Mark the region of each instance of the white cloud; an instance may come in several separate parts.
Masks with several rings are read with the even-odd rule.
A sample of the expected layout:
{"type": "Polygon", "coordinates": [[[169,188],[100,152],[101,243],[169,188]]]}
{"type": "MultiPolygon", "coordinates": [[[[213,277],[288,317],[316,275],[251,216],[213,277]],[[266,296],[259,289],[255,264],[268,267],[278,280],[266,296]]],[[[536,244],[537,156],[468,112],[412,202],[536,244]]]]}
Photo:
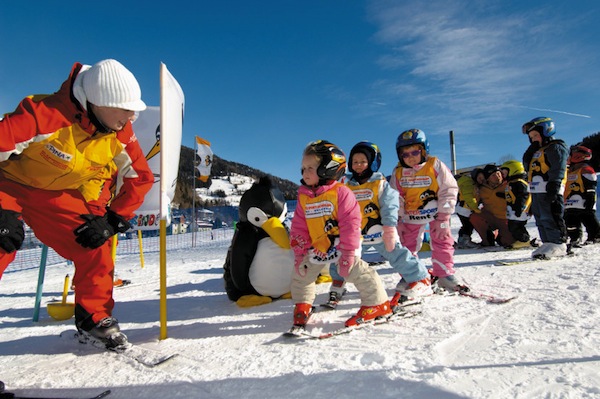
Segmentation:
{"type": "MultiPolygon", "coordinates": [[[[533,8],[517,10],[502,6],[507,3],[476,5],[472,2],[450,1],[401,1],[378,1],[370,4],[369,15],[378,28],[375,38],[388,49],[378,60],[378,64],[389,77],[372,85],[373,97],[380,96],[379,101],[397,106],[380,110],[382,119],[387,117],[382,112],[391,112],[390,120],[403,119],[409,114],[413,119],[418,112],[441,113],[445,115],[445,127],[452,118],[457,121],[468,118],[475,122],[479,118],[488,120],[509,104],[521,104],[545,109],[550,108],[538,103],[539,99],[547,99],[557,81],[578,77],[589,69],[586,59],[588,52],[582,51],[579,44],[562,37],[571,24],[562,17],[556,8],[541,9],[526,4],[518,6],[533,8]]],[[[571,115],[576,110],[566,110],[571,115]]]]}

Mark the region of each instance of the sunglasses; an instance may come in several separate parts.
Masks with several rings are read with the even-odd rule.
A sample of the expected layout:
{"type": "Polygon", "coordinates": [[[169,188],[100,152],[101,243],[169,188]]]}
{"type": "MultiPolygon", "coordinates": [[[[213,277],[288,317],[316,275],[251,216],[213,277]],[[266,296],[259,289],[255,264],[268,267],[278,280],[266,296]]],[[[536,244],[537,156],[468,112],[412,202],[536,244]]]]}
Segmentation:
{"type": "Polygon", "coordinates": [[[420,150],[412,150],[414,151],[406,152],[402,153],[402,158],[405,159],[410,157],[414,157],[418,155],[421,155],[422,151],[420,150]]]}

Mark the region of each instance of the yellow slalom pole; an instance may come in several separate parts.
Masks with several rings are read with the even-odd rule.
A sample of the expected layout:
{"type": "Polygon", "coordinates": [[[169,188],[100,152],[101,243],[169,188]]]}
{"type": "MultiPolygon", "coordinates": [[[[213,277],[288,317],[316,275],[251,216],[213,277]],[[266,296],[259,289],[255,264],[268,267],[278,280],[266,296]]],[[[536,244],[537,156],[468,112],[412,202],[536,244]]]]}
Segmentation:
{"type": "Polygon", "coordinates": [[[65,305],[67,300],[69,285],[69,274],[65,275],[64,284],[62,298],[62,304],[65,305]]]}
{"type": "Polygon", "coordinates": [[[117,247],[118,239],[117,234],[113,235],[111,242],[111,254],[113,262],[117,261],[116,260],[117,247]]]}
{"type": "Polygon", "coordinates": [[[166,256],[166,220],[162,217],[159,222],[160,234],[159,242],[160,244],[160,309],[159,313],[160,315],[160,340],[163,340],[167,338],[167,297],[166,293],[167,289],[167,279],[166,256]]]}
{"type": "Polygon", "coordinates": [[[167,69],[165,64],[161,62],[160,75],[160,85],[161,89],[160,104],[160,195],[159,201],[160,207],[160,219],[159,223],[160,233],[160,340],[167,339],[167,280],[166,227],[170,212],[169,205],[170,201],[168,193],[171,185],[175,180],[176,173],[172,177],[169,173],[168,160],[173,163],[174,154],[179,154],[181,146],[182,127],[185,101],[183,92],[179,84],[167,69]]]}
{"type": "Polygon", "coordinates": [[[141,268],[143,269],[145,265],[144,263],[143,244],[142,232],[141,230],[137,230],[138,239],[139,247],[140,258],[141,268]]]}

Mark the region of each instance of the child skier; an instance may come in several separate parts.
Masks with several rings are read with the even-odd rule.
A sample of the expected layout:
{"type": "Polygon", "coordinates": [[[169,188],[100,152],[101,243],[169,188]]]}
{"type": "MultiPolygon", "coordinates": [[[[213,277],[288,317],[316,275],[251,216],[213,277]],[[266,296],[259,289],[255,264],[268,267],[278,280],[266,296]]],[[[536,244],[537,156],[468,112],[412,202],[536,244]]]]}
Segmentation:
{"type": "Polygon", "coordinates": [[[536,222],[539,234],[543,244],[531,253],[533,258],[546,259],[566,255],[567,251],[566,241],[567,237],[566,227],[564,219],[564,199],[563,195],[566,178],[566,164],[569,153],[564,141],[552,138],[556,132],[555,125],[551,118],[545,117],[536,117],[522,126],[522,133],[528,136],[530,145],[523,155],[523,164],[527,172],[530,191],[532,198],[531,210],[536,222]]]}
{"type": "MultiPolygon", "coordinates": [[[[397,191],[391,188],[385,177],[378,171],[381,164],[381,153],[377,145],[367,141],[361,141],[352,148],[350,154],[350,162],[348,179],[346,185],[353,191],[359,204],[362,215],[362,220],[363,250],[372,246],[401,276],[401,280],[397,285],[395,293],[390,303],[393,310],[399,305],[433,293],[427,268],[407,249],[400,244],[396,228],[398,222],[399,196],[397,191]]],[[[334,280],[330,294],[330,302],[336,303],[344,293],[344,280],[335,272],[335,267],[331,267],[330,272],[334,280]]]]}
{"type": "Polygon", "coordinates": [[[505,188],[506,208],[506,213],[508,224],[508,228],[511,234],[516,241],[512,243],[510,248],[515,249],[530,247],[530,236],[527,230],[526,224],[529,218],[529,210],[531,203],[531,198],[528,187],[527,178],[523,164],[519,161],[515,160],[510,160],[503,163],[500,168],[503,175],[508,184],[505,188]]]}
{"type": "Polygon", "coordinates": [[[570,247],[579,248],[582,244],[582,231],[581,224],[585,226],[587,234],[587,238],[585,244],[596,243],[600,241],[599,233],[600,229],[599,223],[596,215],[596,194],[597,178],[595,170],[588,163],[592,156],[592,151],[588,148],[579,144],[570,147],[570,155],[568,160],[567,179],[567,183],[565,191],[565,218],[567,233],[570,239],[570,247]]]}
{"type": "Polygon", "coordinates": [[[458,189],[457,183],[448,167],[436,157],[429,155],[429,144],[424,132],[418,129],[411,129],[403,132],[397,137],[396,148],[399,162],[393,171],[391,177],[391,186],[399,191],[401,199],[400,213],[402,220],[398,225],[401,241],[411,252],[416,253],[421,247],[423,234],[426,224],[430,224],[432,251],[432,274],[436,280],[439,287],[451,292],[460,290],[469,291],[468,287],[455,276],[453,256],[454,252],[454,241],[450,228],[450,217],[454,212],[458,189]]]}
{"type": "Polygon", "coordinates": [[[498,166],[494,164],[488,164],[482,170],[483,176],[483,180],[479,187],[479,200],[481,204],[481,212],[477,214],[472,214],[471,221],[475,228],[482,236],[482,246],[495,246],[496,242],[504,247],[510,247],[515,241],[508,228],[506,195],[505,193],[507,184],[498,166]]]}
{"type": "Polygon", "coordinates": [[[474,230],[474,227],[470,220],[471,215],[474,213],[480,213],[479,205],[477,197],[477,187],[469,172],[465,174],[455,176],[457,181],[458,189],[457,203],[455,207],[455,211],[461,223],[458,239],[455,245],[456,249],[462,249],[479,248],[478,244],[472,241],[471,237],[474,230]]]}
{"type": "Polygon", "coordinates": [[[382,282],[377,273],[360,258],[361,238],[361,215],[358,203],[352,191],[338,181],[344,174],[346,166],[346,156],[336,145],[324,140],[309,143],[303,152],[301,185],[298,192],[298,200],[291,226],[290,241],[295,257],[295,272],[292,282],[291,291],[295,306],[293,320],[294,326],[305,326],[312,311],[312,304],[315,298],[315,280],[325,264],[336,262],[339,275],[355,285],[361,296],[361,307],[357,314],[346,321],[346,326],[353,326],[391,314],[390,304],[382,282]]]}

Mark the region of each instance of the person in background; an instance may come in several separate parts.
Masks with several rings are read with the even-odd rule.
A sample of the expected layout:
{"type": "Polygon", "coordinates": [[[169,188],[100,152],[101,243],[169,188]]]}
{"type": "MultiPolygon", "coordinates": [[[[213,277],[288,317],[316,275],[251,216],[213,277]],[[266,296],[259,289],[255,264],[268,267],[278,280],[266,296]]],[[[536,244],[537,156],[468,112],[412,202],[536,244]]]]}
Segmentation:
{"type": "Polygon", "coordinates": [[[75,287],[75,324],[83,338],[91,338],[102,341],[106,346],[115,347],[127,344],[127,337],[120,330],[117,320],[112,316],[114,264],[108,239],[117,233],[123,233],[130,228],[129,221],[152,186],[154,178],[131,126],[136,112],[142,111],[147,107],[141,99],[141,89],[133,74],[116,60],[106,59],[92,66],[75,63],[68,78],[56,93],[49,95],[36,95],[25,98],[12,113],[7,114],[0,122],[0,275],[15,258],[24,238],[23,227],[24,221],[42,242],[76,265],[73,283],[75,287]]]}
{"type": "Polygon", "coordinates": [[[361,307],[356,315],[346,321],[345,326],[355,326],[392,313],[386,291],[378,273],[360,258],[362,216],[354,193],[338,180],[344,175],[346,167],[346,156],[336,145],[324,140],[310,142],[303,152],[302,161],[302,184],[298,191],[298,201],[291,224],[290,243],[294,253],[295,272],[292,281],[291,290],[292,298],[295,304],[293,319],[294,326],[299,327],[305,326],[312,312],[312,307],[315,297],[315,280],[325,264],[337,263],[337,273],[347,281],[354,284],[358,290],[361,298],[361,307]]]}
{"type": "Polygon", "coordinates": [[[600,226],[596,214],[596,196],[597,178],[595,170],[588,163],[592,157],[592,151],[588,148],[579,144],[570,147],[570,155],[568,159],[567,180],[567,184],[565,190],[565,211],[564,215],[567,232],[570,240],[569,244],[571,248],[578,248],[582,246],[582,223],[585,227],[587,235],[585,244],[591,244],[600,242],[600,226]]]}
{"type": "Polygon", "coordinates": [[[549,259],[559,256],[564,256],[567,252],[566,240],[567,236],[564,218],[564,200],[563,195],[566,178],[566,166],[569,153],[564,141],[553,138],[556,132],[555,125],[551,118],[545,117],[537,117],[522,125],[522,133],[528,136],[530,145],[523,155],[523,164],[527,173],[530,192],[532,196],[531,211],[535,219],[539,234],[543,244],[532,252],[532,258],[549,259]]]}
{"type": "MultiPolygon", "coordinates": [[[[480,187],[487,184],[485,176],[482,168],[476,168],[471,171],[471,177],[475,184],[476,189],[475,191],[478,207],[480,211],[479,213],[473,213],[470,218],[471,224],[473,224],[472,220],[478,218],[481,213],[482,205],[480,202],[480,187]]],[[[495,246],[497,231],[492,230],[487,224],[477,224],[477,220],[475,225],[473,225],[475,229],[482,239],[479,245],[482,247],[495,246]]]]}
{"type": "Polygon", "coordinates": [[[510,160],[503,163],[500,167],[503,176],[507,183],[505,190],[506,208],[506,215],[508,223],[508,229],[515,240],[510,247],[513,249],[527,248],[535,245],[535,238],[532,242],[526,226],[529,216],[529,212],[531,201],[525,170],[522,163],[516,160],[510,160]]]}
{"type": "Polygon", "coordinates": [[[474,230],[474,227],[470,220],[472,214],[481,212],[478,202],[477,187],[471,176],[471,173],[464,174],[455,176],[458,187],[458,193],[457,202],[455,207],[455,211],[461,223],[461,227],[458,233],[458,239],[455,245],[456,249],[470,249],[480,247],[477,243],[473,242],[471,238],[474,230]]]}
{"type": "Polygon", "coordinates": [[[429,155],[429,143],[424,132],[419,129],[411,129],[403,132],[397,137],[396,148],[399,162],[391,174],[390,185],[400,192],[400,212],[401,220],[398,225],[401,243],[405,246],[415,255],[420,248],[425,227],[429,223],[432,252],[432,275],[438,287],[450,291],[469,290],[467,286],[455,276],[454,263],[454,241],[450,228],[450,217],[454,213],[458,190],[457,182],[448,167],[436,157],[429,155]]]}
{"type": "Polygon", "coordinates": [[[493,164],[488,164],[483,168],[482,172],[484,179],[483,183],[479,187],[479,200],[482,206],[480,213],[472,216],[471,221],[482,237],[485,235],[485,239],[482,238],[482,246],[495,246],[495,241],[504,247],[510,247],[514,241],[514,239],[508,228],[507,213],[507,207],[505,195],[505,191],[507,184],[503,177],[499,167],[493,164]],[[494,241],[489,241],[489,231],[493,231],[495,237],[494,241]]]}
{"type": "MultiPolygon", "coordinates": [[[[417,300],[421,297],[432,295],[431,283],[426,266],[421,262],[406,248],[401,245],[397,232],[399,201],[398,191],[392,189],[384,175],[378,172],[382,159],[380,150],[376,144],[366,141],[361,141],[351,149],[350,154],[349,174],[345,185],[354,193],[359,204],[362,216],[362,222],[361,229],[363,250],[367,249],[372,246],[402,277],[396,287],[396,291],[390,303],[393,311],[403,304],[417,300]]],[[[330,294],[330,301],[339,301],[343,292],[344,281],[332,266],[330,273],[333,277],[332,288],[330,294]]]]}

